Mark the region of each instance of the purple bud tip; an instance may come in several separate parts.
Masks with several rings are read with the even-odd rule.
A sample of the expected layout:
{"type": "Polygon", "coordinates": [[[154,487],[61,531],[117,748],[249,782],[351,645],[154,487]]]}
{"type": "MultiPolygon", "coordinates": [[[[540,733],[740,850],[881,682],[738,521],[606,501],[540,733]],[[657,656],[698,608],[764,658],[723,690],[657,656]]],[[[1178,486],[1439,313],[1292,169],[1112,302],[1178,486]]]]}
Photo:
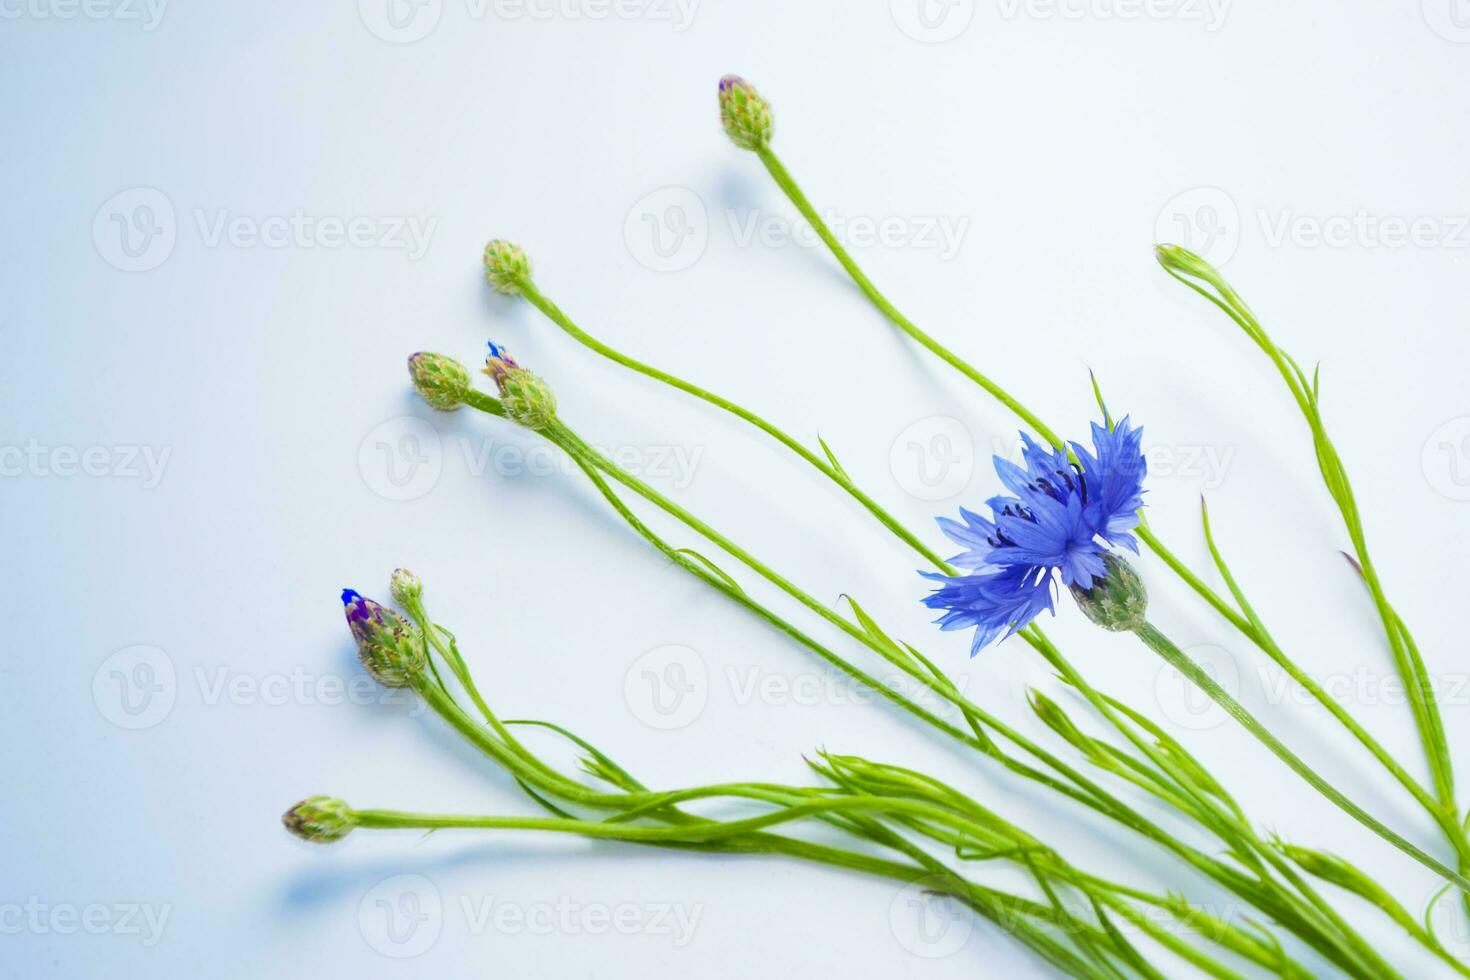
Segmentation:
{"type": "Polygon", "coordinates": [[[359,593],[352,589],[342,589],[341,598],[344,605],[349,605],[356,601],[358,601],[362,598],[359,593]]]}
{"type": "Polygon", "coordinates": [[[738,85],[745,85],[744,78],[736,74],[726,74],[720,80],[719,85],[720,91],[724,92],[728,91],[738,85]]]}

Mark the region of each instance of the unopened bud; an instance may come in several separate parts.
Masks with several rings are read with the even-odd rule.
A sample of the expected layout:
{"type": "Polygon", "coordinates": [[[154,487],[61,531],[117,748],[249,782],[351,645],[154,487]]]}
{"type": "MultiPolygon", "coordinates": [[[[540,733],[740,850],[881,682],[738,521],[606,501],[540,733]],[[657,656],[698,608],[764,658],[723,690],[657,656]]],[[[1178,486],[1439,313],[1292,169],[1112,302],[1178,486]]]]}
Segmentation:
{"type": "Polygon", "coordinates": [[[410,686],[425,670],[427,663],[422,635],[399,613],[346,588],[342,594],[346,618],[358,646],[359,659],[367,671],[383,685],[394,688],[410,686]]]}
{"type": "Polygon", "coordinates": [[[1201,256],[1182,246],[1164,243],[1155,245],[1155,255],[1157,260],[1165,269],[1188,276],[1210,280],[1218,277],[1218,271],[1201,256]]]}
{"type": "Polygon", "coordinates": [[[485,280],[498,292],[508,295],[519,295],[522,291],[522,286],[531,280],[531,263],[528,256],[518,244],[494,238],[485,246],[483,257],[485,280]]]}
{"type": "Polygon", "coordinates": [[[753,86],[738,75],[728,74],[721,78],[719,85],[719,100],[721,120],[727,135],[734,144],[743,149],[756,150],[765,146],[771,138],[773,125],[770,103],[761,96],[753,86]]]}
{"type": "Polygon", "coordinates": [[[413,385],[418,394],[432,407],[441,411],[449,411],[457,408],[463,403],[465,395],[471,386],[470,376],[466,368],[456,360],[441,354],[419,351],[408,358],[408,366],[413,385]]]}
{"type": "Polygon", "coordinates": [[[392,574],[390,581],[390,593],[394,601],[405,608],[410,606],[421,598],[422,592],[422,583],[419,577],[407,569],[398,567],[392,574]]]}
{"type": "Polygon", "coordinates": [[[315,843],[330,843],[344,838],[356,825],[356,817],[348,806],[339,799],[318,794],[303,800],[282,815],[282,823],[293,834],[301,839],[315,843]]]}
{"type": "Polygon", "coordinates": [[[500,393],[506,416],[525,427],[537,430],[547,428],[556,419],[556,399],[553,391],[538,375],[520,366],[505,348],[490,342],[485,371],[494,381],[500,393]]]}

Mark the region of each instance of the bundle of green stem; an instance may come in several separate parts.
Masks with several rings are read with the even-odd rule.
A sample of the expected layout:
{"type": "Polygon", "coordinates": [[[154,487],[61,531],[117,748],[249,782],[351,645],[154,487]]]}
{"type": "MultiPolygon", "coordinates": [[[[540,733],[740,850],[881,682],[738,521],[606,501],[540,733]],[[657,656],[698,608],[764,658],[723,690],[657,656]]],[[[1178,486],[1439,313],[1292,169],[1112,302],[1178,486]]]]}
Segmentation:
{"type": "MultiPolygon", "coordinates": [[[[956,900],[1002,929],[1069,977],[1166,977],[1127,933],[1149,938],[1168,953],[1214,977],[1240,977],[1227,960],[1239,960],[1284,978],[1311,976],[1268,929],[1218,918],[1175,893],[1157,894],[1084,871],[1068,862],[1057,850],[950,785],[909,769],[825,752],[808,764],[830,784],[816,788],[749,782],[652,791],[592,744],[557,725],[545,721],[499,719],[475,683],[453,633],[429,618],[418,579],[401,570],[394,575],[393,593],[408,617],[350,592],[347,610],[365,667],[382,683],[415,691],[436,715],[511,776],[550,817],[427,813],[350,807],[334,797],[309,797],[285,813],[284,822],[298,836],[319,843],[337,841],[355,829],[462,829],[557,833],[674,849],[783,856],[872,874],[956,900]],[[596,788],[568,776],[534,753],[512,729],[547,728],[581,749],[581,770],[598,781],[596,788]],[[973,880],[967,864],[1013,863],[1035,883],[1038,899],[973,880]],[[733,802],[757,806],[756,815],[722,820],[691,811],[690,805],[733,802]],[[781,831],[803,824],[818,825],[837,837],[838,845],[809,840],[781,831]]],[[[1306,887],[1295,888],[1265,871],[1254,886],[1259,906],[1288,924],[1349,976],[1393,976],[1390,966],[1306,887]]],[[[1243,841],[1237,865],[1176,845],[1197,868],[1246,892],[1252,866],[1259,871],[1272,847],[1254,837],[1243,841]]],[[[1195,772],[1195,781],[1208,786],[1212,780],[1187,753],[1161,733],[1161,744],[1195,772]]],[[[1148,774],[1148,764],[1116,749],[1105,764],[1148,774]]],[[[1069,738],[1104,753],[1106,744],[1073,731],[1069,738]]],[[[1212,791],[1229,807],[1235,804],[1217,785],[1212,791]]],[[[1037,709],[1064,718],[1055,704],[1037,709]]]]}
{"type": "MultiPolygon", "coordinates": [[[[1399,975],[1316,887],[1320,881],[1369,904],[1459,975],[1470,975],[1434,933],[1427,910],[1422,922],[1374,880],[1345,859],[1261,835],[1220,781],[1166,731],[1126,703],[1094,688],[1036,624],[1018,634],[1107,725],[1107,737],[1088,734],[1055,700],[1033,691],[1030,707],[1047,726],[1102,775],[1095,779],[967,697],[934,659],[895,639],[851,598],[847,615],[832,609],[706,521],[592,448],[557,412],[555,397],[543,380],[493,345],[487,368],[501,397],[477,391],[460,363],[438,354],[417,354],[409,362],[416,389],[437,409],[467,406],[529,428],[565,452],[619,516],[669,560],[771,625],[830,666],[1004,771],[1126,829],[1179,862],[1182,871],[1226,890],[1346,976],[1399,975]],[[935,710],[878,677],[752,595],[733,575],[696,549],[676,547],[639,518],[619,492],[630,492],[677,521],[940,702],[935,710]],[[1118,794],[1141,791],[1206,836],[1205,847],[1184,842],[1118,794]]],[[[787,855],[909,881],[919,877],[1004,928],[1061,971],[1076,976],[1158,975],[1144,951],[1123,936],[1117,922],[1131,923],[1165,950],[1213,976],[1235,976],[1225,959],[1286,977],[1306,972],[1273,933],[1208,916],[1178,890],[1163,897],[1082,872],[1052,849],[947,784],[912,770],[827,754],[814,766],[832,785],[818,789],[745,783],[653,794],[585,742],[555,728],[587,752],[583,768],[617,791],[593,790],[558,773],[525,748],[483,703],[449,634],[429,621],[416,595],[399,599],[414,623],[404,625],[405,649],[417,643],[426,666],[409,681],[436,712],[500,764],[553,816],[539,819],[428,815],[349,809],[335,801],[306,801],[310,812],[361,827],[470,827],[553,831],[667,847],[787,855]],[[980,885],[935,856],[939,846],[957,862],[1000,861],[1023,865],[1038,891],[1028,898],[980,885]],[[679,804],[736,798],[768,807],[757,817],[721,821],[691,813],[679,804]],[[865,848],[862,852],[803,841],[769,828],[817,821],[865,848]],[[1188,942],[1144,914],[1149,907],[1165,911],[1214,947],[1188,942]],[[475,705],[483,723],[464,711],[435,667],[436,656],[475,705]],[[562,804],[613,812],[599,821],[572,815],[562,804]]],[[[1427,669],[1407,628],[1384,594],[1343,464],[1326,433],[1317,383],[1274,343],[1239,296],[1205,260],[1176,246],[1159,246],[1158,258],[1168,272],[1225,311],[1274,363],[1308,424],[1319,469],[1346,526],[1356,566],[1380,616],[1425,749],[1431,781],[1425,786],[1279,646],[1229,570],[1202,509],[1203,536],[1229,598],[1216,592],[1142,523],[1138,535],[1171,572],[1306,690],[1436,822],[1453,854],[1452,867],[1371,814],[1293,752],[1147,619],[1140,585],[1118,600],[1129,615],[1107,619],[1084,603],[1089,616],[1113,629],[1126,629],[1208,695],[1290,769],[1356,821],[1460,890],[1470,911],[1470,817],[1461,819],[1454,793],[1450,755],[1427,669]]],[[[737,403],[617,351],[584,331],[536,286],[524,251],[499,239],[485,249],[486,279],[500,292],[523,297],[577,342],[622,366],[729,412],[780,443],[858,503],[864,512],[943,575],[959,573],[854,482],[823,441],[817,452],[737,403]]],[[[1005,389],[914,325],[882,295],[833,235],[770,147],[770,107],[747,82],[727,77],[720,88],[722,118],[732,142],[753,152],[863,293],[893,325],[1011,410],[1027,428],[1060,450],[1067,448],[1058,435],[1005,389]]],[[[336,827],[301,818],[297,825],[336,827]]]]}

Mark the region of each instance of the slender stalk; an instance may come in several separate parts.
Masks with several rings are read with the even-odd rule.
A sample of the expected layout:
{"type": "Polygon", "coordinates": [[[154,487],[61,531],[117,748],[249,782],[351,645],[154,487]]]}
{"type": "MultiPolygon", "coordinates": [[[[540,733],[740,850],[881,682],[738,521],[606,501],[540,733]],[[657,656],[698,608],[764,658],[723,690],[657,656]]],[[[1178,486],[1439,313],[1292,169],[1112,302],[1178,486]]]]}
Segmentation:
{"type": "MultiPolygon", "coordinates": [[[[784,445],[855,498],[883,525],[941,571],[954,575],[955,570],[924,545],[918,538],[854,485],[829,454],[829,465],[783,431],[739,405],[709,391],[623,354],[592,337],[579,327],[528,279],[518,280],[522,294],[539,310],[576,341],[616,363],[710,403],[752,424],[784,445]]],[[[1329,707],[1383,763],[1404,780],[1412,792],[1426,800],[1431,798],[1334,701],[1326,700],[1329,707]]],[[[1273,645],[1268,652],[1309,689],[1317,686],[1273,645]]],[[[1218,609],[1246,630],[1250,625],[1211,593],[1218,609]]],[[[637,528],[643,530],[615,497],[608,497],[637,528]]],[[[688,559],[665,548],[675,560],[688,566],[688,559]]],[[[1192,572],[1180,565],[1177,570],[1188,578],[1194,578],[1192,572]]],[[[1119,774],[1136,782],[1141,778],[1119,770],[1119,774]]],[[[870,297],[877,291],[863,279],[870,297]]],[[[1045,639],[1039,628],[1034,626],[1038,639],[1045,639]]],[[[1184,805],[1176,796],[1171,802],[1176,806],[1184,805]]],[[[1318,689],[1313,692],[1325,700],[1324,692],[1318,689]]],[[[718,588],[725,584],[713,581],[718,588]]],[[[1256,841],[1254,846],[1266,847],[1256,841]]]]}
{"type": "MultiPolygon", "coordinates": [[[[1292,929],[1319,950],[1352,973],[1359,953],[1342,951],[1332,934],[1339,931],[1329,922],[1312,922],[1315,912],[1298,906],[1294,912],[1278,903],[1280,899],[1294,905],[1297,900],[1281,895],[1268,899],[1238,878],[1233,871],[1179,843],[1166,833],[1152,825],[1068,765],[963,698],[953,686],[933,688],[961,709],[968,719],[977,718],[1085,790],[1084,796],[1064,787],[1066,794],[1144,834],[1258,906],[1274,909],[1273,916],[1292,924],[1292,929]]],[[[750,599],[722,573],[717,576],[665,544],[635,518],[603,482],[597,470],[604,469],[625,484],[637,478],[619,472],[561,424],[540,433],[568,452],[621,515],[664,553],[794,636],[801,634],[750,599]]],[[[1038,778],[1052,788],[1059,788],[1055,781],[1016,764],[985,739],[978,747],[1028,778],[1038,778]]],[[[696,529],[708,527],[645,485],[649,498],[696,529]]],[[[712,540],[729,550],[724,539],[708,528],[712,540]]],[[[831,662],[846,663],[828,651],[823,657],[831,662]]],[[[493,401],[486,396],[475,396],[470,402],[493,401]]],[[[1382,971],[1369,970],[1367,976],[1381,975],[1382,971]]],[[[821,648],[809,642],[810,647],[821,652],[821,648]]]]}
{"type": "Polygon", "coordinates": [[[1470,880],[1437,860],[1383,824],[1344,795],[1284,745],[1205,671],[1151,624],[1146,623],[1134,632],[1152,650],[1203,691],[1234,719],[1311,786],[1360,823],[1423,865],[1451,882],[1464,891],[1470,891],[1470,880]]]}
{"type": "MultiPolygon", "coordinates": [[[[772,803],[784,809],[763,818],[773,825],[812,816],[861,833],[869,822],[833,819],[833,813],[870,810],[892,820],[896,816],[923,827],[939,824],[961,839],[983,838],[992,826],[1003,829],[1007,841],[1031,842],[1031,838],[993,814],[955,794],[956,800],[969,805],[956,808],[946,802],[902,799],[863,794],[854,799],[834,797],[819,790],[802,790],[762,784],[726,784],[665,793],[649,793],[629,776],[627,780],[635,790],[618,794],[596,793],[566,779],[516,742],[512,747],[519,759],[509,760],[496,740],[513,739],[482,698],[471,695],[492,726],[490,733],[476,725],[458,707],[443,684],[423,676],[416,687],[440,716],[515,775],[559,796],[589,805],[618,809],[618,813],[586,836],[610,836],[637,843],[671,846],[697,846],[716,841],[759,836],[764,842],[749,849],[771,851],[776,840],[740,824],[715,824],[682,814],[676,804],[699,799],[743,798],[772,803]],[[621,824],[640,816],[650,816],[673,824],[654,835],[635,829],[625,833],[607,830],[607,824],[621,824]],[[531,765],[532,773],[517,764],[522,761],[531,765]]],[[[1092,895],[1094,889],[1108,886],[1102,879],[1081,875],[1048,851],[1047,872],[1086,890],[1094,902],[1102,902],[1134,922],[1139,913],[1111,894],[1092,895]]],[[[1155,928],[1151,932],[1161,943],[1214,976],[1234,978],[1235,974],[1171,935],[1155,928]]],[[[1068,914],[1059,923],[1078,933],[1078,942],[1117,945],[1126,941],[1102,932],[1068,914]]],[[[586,822],[558,813],[558,820],[527,828],[577,832],[586,822]]],[[[1126,945],[1114,953],[1139,968],[1145,977],[1164,979],[1126,945]]],[[[475,685],[456,650],[443,651],[467,692],[475,685]]],[[[420,605],[412,602],[414,617],[423,628],[435,629],[420,605]]],[[[370,810],[362,825],[375,827],[382,822],[370,810]]],[[[578,743],[604,760],[591,746],[574,738],[578,743]]],[[[467,825],[456,817],[452,825],[467,825]]],[[[401,816],[387,822],[402,823],[401,816]]]]}
{"type": "MultiPolygon", "coordinates": [[[[922,682],[930,681],[931,688],[965,710],[979,713],[983,710],[958,694],[935,683],[916,667],[901,660],[864,630],[840,617],[734,542],[691,513],[593,450],[562,423],[557,422],[552,430],[607,474],[697,531],[809,609],[922,682]]],[[[1353,803],[1309,769],[1279,743],[1280,752],[1268,742],[1267,746],[1311,784],[1374,833],[1464,890],[1470,891],[1470,880],[1435,859],[1353,803]]],[[[1020,734],[1004,732],[1009,739],[1020,734]]],[[[1193,674],[1185,673],[1192,682],[1196,680],[1193,674]]],[[[991,718],[989,722],[995,726],[998,720],[991,718]]]]}
{"type": "MultiPolygon", "coordinates": [[[[1241,296],[1214,268],[1197,255],[1174,246],[1159,246],[1158,257],[1167,272],[1225,312],[1269,358],[1282,377],[1310,429],[1321,475],[1342,517],[1356,555],[1355,564],[1367,586],[1383,625],[1397,671],[1410,696],[1410,706],[1429,764],[1439,805],[1436,819],[1457,849],[1462,872],[1470,873],[1470,837],[1459,824],[1454,786],[1452,760],[1430,674],[1406,625],[1389,602],[1367,548],[1365,531],[1346,468],[1325,429],[1320,411],[1316,376],[1309,380],[1290,356],[1276,346],[1241,296]]],[[[1461,895],[1466,911],[1470,915],[1470,895],[1461,895]]]]}
{"type": "MultiPolygon", "coordinates": [[[[1383,595],[1376,571],[1369,572],[1362,526],[1339,458],[1314,418],[1315,399],[1289,369],[1287,360],[1269,341],[1250,316],[1238,313],[1245,304],[1221,301],[1186,278],[1187,283],[1235,318],[1271,356],[1312,425],[1324,476],[1344,516],[1367,583],[1386,628],[1396,663],[1410,693],[1412,707],[1433,774],[1440,805],[1426,807],[1455,847],[1465,882],[1470,874],[1470,845],[1463,830],[1453,833],[1444,816],[1449,812],[1458,821],[1449,769],[1449,755],[1430,681],[1410,637],[1383,595]]],[[[895,326],[995,397],[1037,433],[1061,449],[1065,444],[1041,420],[986,376],[919,329],[876,288],[829,229],[774,152],[767,145],[755,151],[773,178],[865,295],[895,326]]],[[[1179,560],[1146,525],[1138,534],[1192,589],[1301,683],[1308,676],[1179,560]]],[[[1350,715],[1313,681],[1302,685],[1423,805],[1426,793],[1400,765],[1388,764],[1392,756],[1356,722],[1346,723],[1350,715]]]]}
{"type": "Polygon", "coordinates": [[[883,525],[927,560],[939,567],[947,567],[942,558],[865,493],[834,463],[824,460],[781,429],[756,414],[717,394],[623,354],[584,332],[527,278],[517,281],[522,295],[543,314],[577,342],[621,366],[684,392],[718,407],[763,431],[839,485],[883,525]]]}
{"type": "Polygon", "coordinates": [[[936,356],[983,388],[1054,445],[1063,446],[1061,439],[1033,413],[997,384],[924,333],[889,302],[857,265],[815,210],[769,146],[763,146],[755,151],[770,174],[870,301],[892,322],[936,356]]]}

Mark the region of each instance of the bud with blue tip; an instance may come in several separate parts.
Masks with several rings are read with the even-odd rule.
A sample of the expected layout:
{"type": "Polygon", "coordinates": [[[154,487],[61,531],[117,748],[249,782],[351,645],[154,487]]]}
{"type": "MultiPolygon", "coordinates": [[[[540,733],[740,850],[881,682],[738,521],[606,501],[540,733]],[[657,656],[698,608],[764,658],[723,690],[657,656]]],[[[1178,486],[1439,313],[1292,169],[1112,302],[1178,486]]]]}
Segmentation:
{"type": "Polygon", "coordinates": [[[493,379],[499,391],[506,416],[521,425],[534,430],[546,429],[555,421],[557,404],[554,392],[538,375],[520,366],[507,350],[491,341],[488,345],[489,351],[484,372],[493,379]]]}
{"type": "Polygon", "coordinates": [[[342,596],[346,618],[358,646],[358,656],[365,669],[378,681],[389,688],[410,687],[425,671],[427,662],[423,639],[416,628],[398,613],[350,589],[343,589],[342,596]]]}

